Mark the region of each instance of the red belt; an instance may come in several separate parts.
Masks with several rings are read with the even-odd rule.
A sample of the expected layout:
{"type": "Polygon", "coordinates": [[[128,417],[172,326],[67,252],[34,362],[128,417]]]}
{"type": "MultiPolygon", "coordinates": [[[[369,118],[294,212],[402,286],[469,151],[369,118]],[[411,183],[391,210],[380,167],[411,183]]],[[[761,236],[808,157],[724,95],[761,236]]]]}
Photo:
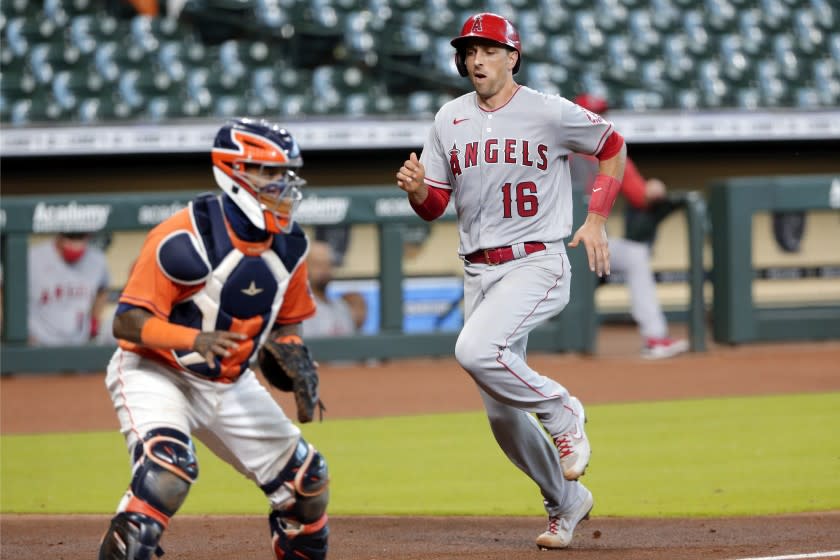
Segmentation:
{"type": "MultiPolygon", "coordinates": [[[[497,265],[516,259],[512,246],[505,246],[494,248],[479,250],[465,256],[464,259],[469,262],[475,264],[480,263],[492,265],[497,265]]],[[[546,249],[546,245],[541,242],[526,242],[524,245],[524,251],[526,255],[546,249]]]]}

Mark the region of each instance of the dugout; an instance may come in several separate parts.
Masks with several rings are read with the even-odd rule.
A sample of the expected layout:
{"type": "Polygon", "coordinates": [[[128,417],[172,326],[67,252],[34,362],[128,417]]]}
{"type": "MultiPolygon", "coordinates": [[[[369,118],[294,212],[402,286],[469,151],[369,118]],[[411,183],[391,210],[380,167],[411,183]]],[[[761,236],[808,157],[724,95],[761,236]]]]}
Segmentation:
{"type": "Polygon", "coordinates": [[[713,260],[712,277],[714,289],[713,309],[714,337],[717,342],[733,344],[766,341],[840,339],[840,175],[828,175],[757,177],[728,179],[715,182],[710,186],[709,211],[713,226],[713,260]],[[803,237],[804,250],[784,254],[781,249],[767,245],[764,233],[768,230],[769,212],[812,211],[803,229],[812,233],[803,237]]]}

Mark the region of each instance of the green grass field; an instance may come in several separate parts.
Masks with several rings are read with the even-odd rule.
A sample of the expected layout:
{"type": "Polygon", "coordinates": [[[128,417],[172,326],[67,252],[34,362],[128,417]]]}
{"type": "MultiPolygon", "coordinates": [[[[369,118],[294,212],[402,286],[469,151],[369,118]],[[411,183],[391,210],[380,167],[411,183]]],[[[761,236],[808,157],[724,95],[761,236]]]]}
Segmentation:
{"type": "MultiPolygon", "coordinates": [[[[587,430],[593,446],[593,460],[583,481],[596,494],[596,515],[653,517],[745,515],[840,509],[840,393],[736,398],[593,406],[586,408],[590,419],[587,430]]],[[[541,515],[543,511],[537,487],[505,459],[493,440],[483,413],[470,413],[357,420],[329,420],[304,427],[304,434],[327,456],[332,478],[330,511],[334,514],[541,515]]],[[[129,463],[120,434],[108,433],[9,435],[0,437],[0,512],[111,513],[128,482],[129,463]]],[[[264,498],[258,489],[199,444],[200,475],[181,511],[185,513],[261,514],[267,510],[264,498]]]]}

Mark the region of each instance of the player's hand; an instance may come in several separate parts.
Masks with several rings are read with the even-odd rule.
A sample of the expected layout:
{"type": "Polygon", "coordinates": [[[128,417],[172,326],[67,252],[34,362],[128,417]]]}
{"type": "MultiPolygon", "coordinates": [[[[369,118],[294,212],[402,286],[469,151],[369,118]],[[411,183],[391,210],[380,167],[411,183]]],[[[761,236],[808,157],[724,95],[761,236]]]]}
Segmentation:
{"type": "Polygon", "coordinates": [[[208,365],[212,368],[215,366],[215,357],[219,357],[224,358],[230,356],[232,351],[238,349],[240,342],[245,340],[249,337],[242,333],[226,331],[215,331],[211,332],[201,332],[196,338],[193,346],[193,350],[203,356],[208,365]]]}
{"type": "Polygon", "coordinates": [[[653,178],[646,181],[645,188],[645,197],[648,204],[659,201],[666,197],[667,190],[665,185],[660,179],[653,178]]]}
{"type": "Polygon", "coordinates": [[[587,252],[590,270],[597,273],[599,277],[610,274],[610,259],[608,241],[605,224],[607,219],[595,213],[589,213],[584,223],[577,231],[568,246],[573,248],[578,246],[582,241],[587,252]]]}
{"type": "Polygon", "coordinates": [[[399,188],[406,192],[414,203],[422,204],[428,194],[428,188],[425,184],[425,169],[423,165],[419,160],[413,151],[396,174],[397,184],[399,188]]]}

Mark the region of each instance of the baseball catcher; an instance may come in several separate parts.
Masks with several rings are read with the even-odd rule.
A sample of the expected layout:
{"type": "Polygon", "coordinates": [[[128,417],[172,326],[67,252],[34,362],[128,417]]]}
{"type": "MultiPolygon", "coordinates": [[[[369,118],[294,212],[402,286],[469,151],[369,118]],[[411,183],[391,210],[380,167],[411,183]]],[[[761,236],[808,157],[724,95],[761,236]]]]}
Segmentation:
{"type": "Polygon", "coordinates": [[[319,383],[317,368],[309,350],[303,343],[300,337],[296,335],[287,335],[277,338],[267,340],[259,352],[258,361],[261,369],[266,380],[281,391],[293,393],[297,409],[297,416],[300,423],[307,423],[313,420],[316,406],[321,417],[325,408],[319,397],[318,387],[319,383]]]}
{"type": "Polygon", "coordinates": [[[194,198],[189,205],[149,231],[119,299],[112,332],[120,344],[108,366],[106,382],[132,462],[131,480],[101,541],[98,560],[149,560],[162,554],[160,542],[173,516],[178,512],[200,472],[194,438],[256,484],[270,506],[267,525],[274,559],[325,560],[328,550],[329,474],[325,457],[302,436],[301,429],[268,392],[254,370],[259,361],[268,381],[286,391],[295,391],[299,421],[310,422],[319,403],[317,368],[297,335],[301,323],[316,313],[316,304],[308,284],[308,238],[295,218],[306,181],[296,173],[304,163],[296,140],[278,123],[239,117],[226,123],[218,131],[211,150],[212,172],[221,194],[205,193],[194,198]]]}

